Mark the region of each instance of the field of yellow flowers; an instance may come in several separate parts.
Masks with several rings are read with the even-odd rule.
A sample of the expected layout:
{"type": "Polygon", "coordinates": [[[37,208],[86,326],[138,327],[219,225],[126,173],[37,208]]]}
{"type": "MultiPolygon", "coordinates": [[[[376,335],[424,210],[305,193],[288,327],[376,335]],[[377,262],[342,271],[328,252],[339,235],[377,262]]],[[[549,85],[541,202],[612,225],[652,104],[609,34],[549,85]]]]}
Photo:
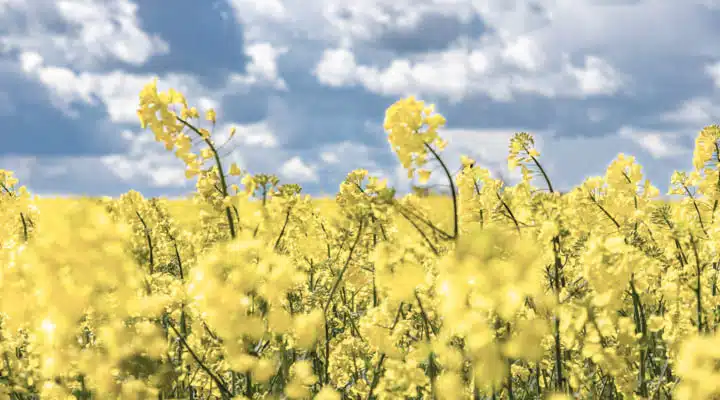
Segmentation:
{"type": "Polygon", "coordinates": [[[161,94],[153,81],[140,92],[138,114],[141,124],[187,165],[186,176],[197,181],[193,201],[148,200],[134,190],[119,197],[65,201],[34,198],[9,171],[0,171],[0,397],[12,399],[513,399],[720,399],[720,291],[717,284],[720,267],[720,126],[702,128],[696,140],[692,172],[672,175],[671,192],[684,197],[676,203],[662,202],[633,157],[618,155],[603,176],[590,178],[562,196],[552,187],[530,133],[517,133],[510,142],[508,163],[522,172],[522,182],[509,187],[465,156],[462,170],[453,176],[442,159],[444,117],[414,97],[400,100],[387,110],[384,127],[392,147],[408,174],[426,183],[430,176],[427,163],[438,163],[452,190],[447,198],[400,197],[383,181],[360,169],[349,173],[335,199],[310,199],[297,184],[281,184],[274,175],[249,175],[234,165],[223,165],[208,126],[215,124],[215,111],[191,108],[182,94],[172,90],[161,94]]]}

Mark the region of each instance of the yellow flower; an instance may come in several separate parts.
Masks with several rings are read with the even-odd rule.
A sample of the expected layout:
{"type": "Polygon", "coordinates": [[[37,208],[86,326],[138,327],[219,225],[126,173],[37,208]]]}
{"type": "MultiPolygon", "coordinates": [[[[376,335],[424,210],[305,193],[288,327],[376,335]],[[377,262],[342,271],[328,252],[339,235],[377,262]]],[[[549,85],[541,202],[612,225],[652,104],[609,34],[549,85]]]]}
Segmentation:
{"type": "Polygon", "coordinates": [[[649,318],[647,323],[648,329],[652,332],[656,332],[661,330],[664,326],[664,320],[661,316],[654,315],[649,318]]]}
{"type": "Polygon", "coordinates": [[[255,366],[257,362],[257,358],[252,356],[248,354],[235,354],[228,357],[228,361],[233,370],[242,373],[249,371],[255,366]]]}
{"type": "Polygon", "coordinates": [[[213,124],[216,123],[216,114],[215,110],[211,108],[212,109],[207,110],[205,116],[206,120],[211,121],[213,124]]]}
{"type": "Polygon", "coordinates": [[[336,391],[330,387],[326,386],[320,390],[320,392],[316,395],[315,400],[340,400],[341,398],[340,394],[336,391]]]}
{"type": "Polygon", "coordinates": [[[197,167],[193,166],[188,166],[185,171],[185,176],[187,179],[191,179],[192,178],[200,173],[200,171],[197,167]]]}
{"type": "Polygon", "coordinates": [[[261,383],[267,382],[275,373],[277,368],[276,363],[270,360],[266,359],[259,359],[257,363],[253,366],[252,373],[253,379],[261,383]]]}
{"type": "Polygon", "coordinates": [[[445,372],[439,376],[437,382],[437,395],[440,400],[451,400],[463,398],[464,385],[459,374],[455,372],[445,372]]]}
{"type": "Polygon", "coordinates": [[[295,336],[297,341],[297,345],[302,348],[309,349],[313,346],[318,338],[319,331],[323,322],[323,315],[321,309],[315,309],[308,314],[301,314],[295,317],[294,326],[295,336]]]}
{"type": "Polygon", "coordinates": [[[201,150],[201,157],[205,160],[209,159],[213,157],[213,153],[211,149],[209,148],[205,148],[201,150]]]}
{"type": "Polygon", "coordinates": [[[554,393],[547,397],[547,400],[572,400],[572,397],[568,396],[567,394],[561,393],[554,393]]]}
{"type": "Polygon", "coordinates": [[[301,360],[296,362],[291,366],[290,371],[292,379],[285,388],[285,392],[288,397],[292,399],[299,399],[309,397],[311,393],[308,386],[314,385],[318,379],[313,373],[312,366],[307,360],[301,360]]]}
{"type": "Polygon", "coordinates": [[[472,167],[475,163],[475,160],[464,155],[461,155],[461,162],[464,168],[472,167]]]}
{"type": "Polygon", "coordinates": [[[242,173],[240,169],[237,165],[236,163],[232,163],[229,172],[229,174],[233,176],[238,176],[242,173]]]}
{"type": "Polygon", "coordinates": [[[425,184],[428,182],[431,175],[431,171],[423,169],[420,169],[416,172],[418,172],[418,179],[420,184],[425,184]]]}

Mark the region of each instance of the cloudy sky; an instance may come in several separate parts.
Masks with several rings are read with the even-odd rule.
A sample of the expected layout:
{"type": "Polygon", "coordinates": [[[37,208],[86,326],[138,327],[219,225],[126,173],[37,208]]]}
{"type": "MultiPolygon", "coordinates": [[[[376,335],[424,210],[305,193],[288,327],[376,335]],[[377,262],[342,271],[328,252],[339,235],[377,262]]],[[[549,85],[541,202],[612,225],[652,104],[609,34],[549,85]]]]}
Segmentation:
{"type": "Polygon", "coordinates": [[[720,122],[720,0],[350,0],[0,0],[0,168],[11,169],[34,192],[43,195],[117,195],[133,188],[148,196],[178,196],[193,190],[194,182],[184,179],[184,165],[140,127],[135,113],[139,89],[158,76],[160,89],[175,88],[185,93],[191,104],[217,108],[219,136],[236,126],[236,139],[222,149],[228,162],[235,161],[246,171],[276,173],[282,181],[299,183],[311,194],[335,194],[343,177],[353,168],[365,168],[404,190],[409,182],[390,149],[382,125],[385,109],[397,99],[411,94],[434,104],[449,122],[441,135],[451,141],[445,155],[455,169],[461,153],[475,157],[480,163],[505,176],[508,139],[517,130],[535,133],[542,159],[556,187],[567,190],[588,176],[599,175],[619,152],[635,155],[652,181],[664,191],[674,169],[689,169],[694,137],[703,126],[720,122]]]}

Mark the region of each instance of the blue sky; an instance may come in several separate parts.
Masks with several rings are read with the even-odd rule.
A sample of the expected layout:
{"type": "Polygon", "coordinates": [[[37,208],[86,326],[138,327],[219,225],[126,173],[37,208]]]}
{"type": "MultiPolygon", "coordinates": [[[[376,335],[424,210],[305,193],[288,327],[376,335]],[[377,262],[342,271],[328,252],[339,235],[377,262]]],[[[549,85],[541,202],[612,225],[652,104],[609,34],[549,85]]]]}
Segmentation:
{"type": "Polygon", "coordinates": [[[720,0],[223,0],[127,1],[123,0],[0,0],[0,168],[14,170],[21,182],[40,195],[118,195],[133,188],[148,196],[180,196],[193,190],[194,182],[183,179],[184,165],[140,127],[135,113],[139,89],[156,76],[161,89],[175,87],[201,108],[214,106],[218,113],[217,135],[226,135],[230,126],[237,126],[236,139],[222,151],[246,171],[276,173],[284,183],[300,183],[307,194],[334,194],[345,175],[354,168],[365,168],[404,191],[410,184],[389,146],[381,125],[386,107],[409,94],[433,103],[449,122],[440,134],[451,142],[444,157],[456,169],[460,154],[468,154],[496,173],[514,179],[506,164],[508,140],[515,131],[533,132],[545,166],[558,189],[569,189],[587,176],[601,174],[619,151],[636,156],[648,177],[665,192],[673,169],[689,170],[693,141],[701,127],[720,121],[720,0]]]}

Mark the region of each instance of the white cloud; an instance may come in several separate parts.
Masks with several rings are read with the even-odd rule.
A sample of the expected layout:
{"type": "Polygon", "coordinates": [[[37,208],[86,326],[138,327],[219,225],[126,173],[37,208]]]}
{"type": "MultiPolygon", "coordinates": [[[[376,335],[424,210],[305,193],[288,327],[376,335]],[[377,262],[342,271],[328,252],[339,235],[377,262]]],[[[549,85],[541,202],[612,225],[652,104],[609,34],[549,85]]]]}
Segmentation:
{"type": "MultiPolygon", "coordinates": [[[[78,102],[94,105],[99,101],[105,108],[112,122],[123,123],[138,123],[136,111],[138,103],[138,95],[142,88],[158,76],[147,74],[135,74],[117,70],[102,73],[86,72],[77,73],[68,68],[44,65],[42,57],[33,51],[20,54],[20,61],[26,74],[42,83],[50,91],[52,104],[71,117],[77,117],[77,113],[72,110],[72,104],[78,102]]],[[[231,74],[227,79],[224,86],[217,90],[211,90],[202,85],[194,75],[171,73],[158,77],[158,90],[162,91],[173,88],[184,94],[190,103],[197,106],[201,111],[212,107],[220,114],[220,102],[224,96],[252,86],[264,84],[270,79],[275,79],[271,84],[284,87],[284,81],[273,74],[272,68],[263,71],[258,65],[247,75],[231,74]]],[[[271,139],[265,135],[265,139],[259,138],[260,142],[271,143],[271,139]]],[[[266,69],[269,64],[260,62],[266,69]]],[[[257,50],[256,53],[262,53],[266,50],[257,50]]]]}
{"type": "MultiPolygon", "coordinates": [[[[0,26],[9,26],[8,33],[0,34],[0,52],[17,52],[19,68],[28,76],[39,81],[50,90],[52,104],[70,116],[77,117],[71,106],[75,101],[93,105],[99,100],[106,108],[112,122],[136,122],[137,93],[154,77],[149,74],[134,74],[119,70],[95,72],[101,62],[118,61],[133,65],[142,65],[152,56],[169,52],[168,45],[157,37],[147,35],[141,29],[137,15],[137,5],[129,0],[111,0],[99,3],[91,0],[63,0],[55,2],[41,0],[36,2],[13,2],[4,6],[8,12],[0,13],[0,26]],[[46,26],[62,24],[69,24],[72,28],[60,33],[49,30],[46,26]],[[27,21],[25,29],[12,18],[27,21]]],[[[279,90],[287,90],[286,83],[279,75],[277,61],[289,49],[266,42],[260,41],[245,45],[246,54],[251,58],[244,74],[232,73],[221,90],[210,90],[199,84],[196,76],[169,73],[160,78],[159,86],[172,87],[184,93],[190,101],[205,108],[216,108],[223,95],[253,86],[268,85],[279,90]]],[[[269,10],[264,2],[257,2],[261,10],[269,10]]],[[[252,3],[252,1],[241,0],[237,3],[252,3]]]]}
{"type": "MultiPolygon", "coordinates": [[[[552,98],[582,98],[632,91],[635,83],[630,74],[640,59],[652,66],[653,61],[661,63],[675,57],[687,59],[698,56],[720,55],[720,51],[712,39],[718,33],[706,17],[707,9],[697,6],[708,1],[669,0],[660,2],[645,0],[612,2],[592,0],[538,2],[529,0],[505,1],[442,0],[358,1],[349,4],[338,1],[310,1],[302,5],[307,9],[320,8],[323,17],[312,18],[313,32],[322,32],[328,46],[316,68],[319,82],[327,85],[362,86],[375,93],[396,96],[416,92],[459,100],[470,94],[483,93],[498,101],[511,101],[514,94],[527,93],[552,98]],[[464,20],[474,17],[482,20],[486,32],[478,38],[459,38],[440,51],[386,60],[391,51],[377,51],[376,40],[395,25],[422,37],[421,16],[429,14],[452,16],[464,20]],[[658,30],[656,26],[682,26],[681,30],[658,30]],[[613,29],[608,30],[606,21],[613,21],[613,29]]],[[[309,29],[310,21],[292,22],[294,28],[309,29]]]]}
{"type": "Polygon", "coordinates": [[[252,20],[259,17],[263,17],[276,20],[283,20],[287,14],[287,10],[281,1],[277,0],[230,0],[230,5],[234,8],[236,19],[240,21],[252,20]]]}
{"type": "MultiPolygon", "coordinates": [[[[707,9],[699,6],[717,4],[717,0],[666,0],[661,2],[649,0],[618,1],[580,0],[572,1],[498,0],[358,0],[351,2],[344,0],[316,0],[279,2],[262,0],[230,0],[236,15],[255,40],[269,38],[285,45],[299,38],[326,43],[328,48],[373,49],[388,31],[422,34],[424,17],[433,16],[453,18],[464,23],[474,18],[481,20],[485,29],[481,38],[460,38],[474,50],[490,51],[497,56],[505,54],[517,64],[543,69],[547,72],[557,71],[562,61],[562,53],[585,56],[595,55],[610,62],[619,57],[627,61],[637,60],[638,56],[718,54],[713,26],[707,18],[707,9]],[[678,26],[682,29],[657,29],[658,26],[678,26]],[[608,29],[606,21],[613,21],[613,29],[608,29]]],[[[505,68],[510,65],[494,62],[496,66],[505,68]]],[[[447,51],[459,43],[449,43],[447,51]]]]}
{"type": "Polygon", "coordinates": [[[307,164],[299,157],[295,156],[285,162],[280,169],[280,173],[283,178],[297,182],[314,182],[318,180],[315,167],[307,164]]]}
{"type": "Polygon", "coordinates": [[[323,84],[335,87],[351,84],[354,80],[354,73],[356,66],[354,55],[350,50],[339,48],[341,49],[328,49],[323,52],[322,58],[316,67],[314,73],[318,80],[323,84]]]}
{"type": "Polygon", "coordinates": [[[320,156],[321,160],[327,164],[336,164],[340,162],[340,159],[338,154],[333,152],[327,151],[320,153],[320,156]]]}
{"type": "Polygon", "coordinates": [[[78,28],[78,40],[85,48],[86,53],[99,59],[110,57],[134,65],[141,65],[154,54],[167,52],[169,48],[167,44],[157,37],[152,37],[143,32],[136,17],[137,5],[129,1],[119,1],[99,3],[91,0],[62,0],[55,3],[60,15],[69,23],[78,28]]]}
{"type": "Polygon", "coordinates": [[[508,43],[507,47],[502,51],[502,56],[511,63],[519,67],[529,71],[537,71],[544,63],[544,55],[535,38],[525,35],[521,35],[508,43]]]}
{"type": "Polygon", "coordinates": [[[378,149],[374,149],[369,147],[364,143],[353,141],[345,141],[337,143],[330,143],[324,144],[317,149],[320,154],[321,160],[326,164],[326,168],[336,171],[340,170],[344,173],[347,173],[354,169],[359,168],[371,169],[377,168],[378,164],[373,156],[378,154],[378,149]]]}
{"type": "MultiPolygon", "coordinates": [[[[41,82],[50,92],[52,104],[74,118],[78,115],[72,110],[71,105],[76,102],[80,102],[93,105],[99,100],[105,107],[112,122],[131,123],[138,122],[136,111],[138,103],[138,94],[145,85],[151,82],[154,76],[149,74],[139,75],[127,73],[117,70],[104,73],[81,72],[77,73],[68,68],[44,65],[42,56],[34,52],[25,52],[20,54],[20,61],[25,73],[41,82]]],[[[169,74],[158,81],[159,91],[172,87],[184,93],[189,99],[201,102],[206,106],[216,107],[217,103],[208,96],[201,96],[202,92],[206,93],[191,75],[169,74]]]]}
{"type": "Polygon", "coordinates": [[[678,109],[671,111],[660,116],[661,120],[669,122],[677,122],[682,123],[694,129],[699,130],[705,126],[716,123],[720,120],[720,106],[717,101],[707,97],[696,97],[685,101],[680,105],[678,109]]]}
{"type": "Polygon", "coordinates": [[[30,73],[35,71],[39,69],[43,63],[43,59],[41,55],[33,51],[28,51],[20,54],[20,62],[22,70],[26,73],[30,73]]]}
{"type": "Polygon", "coordinates": [[[396,59],[385,69],[369,66],[359,66],[356,73],[357,79],[362,85],[372,92],[389,95],[406,95],[411,92],[417,91],[434,95],[444,95],[455,101],[461,100],[468,92],[472,91],[473,81],[468,61],[468,53],[459,49],[456,49],[426,56],[423,60],[414,63],[405,59],[396,59]]]}
{"type": "Polygon", "coordinates": [[[298,22],[302,21],[302,16],[298,15],[297,9],[303,10],[304,2],[294,4],[280,0],[228,0],[228,4],[232,9],[235,21],[242,23],[243,34],[243,38],[246,43],[252,43],[272,39],[275,44],[278,41],[283,41],[298,32],[295,28],[298,22]]]}
{"type": "Polygon", "coordinates": [[[129,152],[125,154],[116,154],[99,157],[99,160],[118,177],[124,181],[159,188],[185,187],[188,182],[184,174],[184,163],[171,152],[166,150],[160,143],[155,143],[153,135],[146,132],[136,134],[129,131],[123,131],[122,137],[131,143],[129,152]]]}
{"type": "Polygon", "coordinates": [[[278,147],[278,139],[267,121],[261,121],[261,122],[245,125],[229,122],[218,127],[215,131],[214,138],[217,143],[225,143],[229,136],[231,129],[235,126],[236,132],[230,143],[235,143],[239,142],[245,145],[253,147],[258,147],[272,149],[278,147]]]}
{"type": "Polygon", "coordinates": [[[714,85],[718,88],[720,88],[720,61],[716,62],[716,63],[706,66],[706,73],[713,79],[714,83],[714,85]]]}
{"type": "Polygon", "coordinates": [[[677,133],[665,132],[659,132],[639,130],[624,126],[618,132],[619,136],[630,139],[641,147],[653,157],[657,159],[674,157],[687,155],[689,150],[678,145],[677,140],[679,135],[677,133]]]}
{"type": "Polygon", "coordinates": [[[279,90],[287,90],[286,82],[278,75],[277,57],[288,52],[287,48],[277,48],[266,42],[252,44],[246,47],[246,53],[251,59],[246,69],[247,75],[233,74],[230,81],[242,82],[249,85],[259,83],[269,83],[279,90]]]}
{"type": "Polygon", "coordinates": [[[137,5],[129,0],[109,0],[101,2],[90,0],[39,0],[6,2],[0,15],[0,25],[6,29],[6,33],[0,36],[0,51],[36,52],[42,54],[44,58],[54,65],[72,65],[78,67],[91,67],[103,62],[119,61],[132,65],[141,65],[154,55],[168,53],[169,45],[158,37],[149,35],[142,30],[137,15],[137,5]],[[70,27],[60,32],[54,31],[52,27],[66,25],[70,27]]]}
{"type": "Polygon", "coordinates": [[[472,17],[472,1],[438,0],[363,0],[351,2],[340,0],[315,1],[315,7],[319,8],[325,34],[341,43],[350,45],[363,41],[370,42],[377,39],[389,30],[405,32],[411,32],[418,29],[426,16],[431,15],[440,15],[454,17],[461,21],[466,22],[472,17]]]}
{"type": "Polygon", "coordinates": [[[587,56],[584,61],[584,67],[578,68],[568,65],[568,70],[577,80],[579,88],[583,94],[588,95],[609,94],[613,94],[619,89],[624,81],[608,62],[598,57],[592,56],[587,56]]]}
{"type": "Polygon", "coordinates": [[[541,70],[541,63],[523,53],[522,45],[529,48],[531,44],[521,44],[521,50],[513,43],[509,48],[500,46],[473,49],[463,46],[419,56],[414,59],[395,59],[386,67],[358,64],[352,52],[346,49],[326,50],[315,71],[319,82],[331,86],[350,86],[358,84],[375,93],[396,96],[419,94],[445,96],[455,103],[470,94],[484,93],[496,101],[511,101],[514,93],[532,93],[551,98],[559,97],[580,98],[595,95],[613,94],[618,91],[626,78],[606,61],[594,56],[586,57],[582,66],[574,66],[563,53],[553,69],[541,70]],[[505,68],[509,66],[523,69],[518,72],[505,68]]]}
{"type": "MultiPolygon", "coordinates": [[[[69,156],[63,155],[41,156],[0,156],[0,169],[7,169],[13,171],[20,181],[20,185],[26,185],[34,194],[55,195],[40,187],[41,192],[37,193],[33,186],[47,184],[48,181],[65,183],[71,177],[75,191],[78,187],[91,188],[97,185],[106,185],[110,182],[116,183],[124,181],[134,187],[169,188],[182,188],[187,186],[181,161],[173,158],[171,153],[162,154],[163,147],[159,144],[145,146],[145,154],[141,154],[137,151],[138,145],[134,145],[131,155],[89,156],[69,156]]],[[[140,138],[139,143],[148,143],[140,138]]]]}

